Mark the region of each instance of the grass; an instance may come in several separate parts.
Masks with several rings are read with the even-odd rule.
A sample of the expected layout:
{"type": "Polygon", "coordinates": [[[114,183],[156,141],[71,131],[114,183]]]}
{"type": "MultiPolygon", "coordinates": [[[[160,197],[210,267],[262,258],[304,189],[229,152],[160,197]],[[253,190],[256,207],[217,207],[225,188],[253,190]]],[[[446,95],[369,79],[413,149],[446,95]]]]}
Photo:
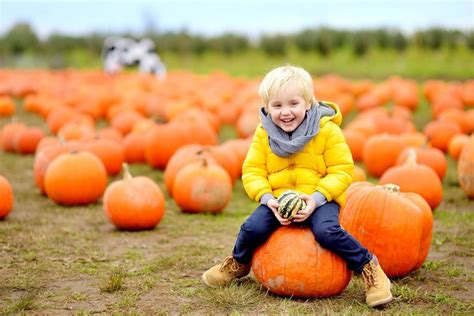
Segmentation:
{"type": "Polygon", "coordinates": [[[3,309],[3,313],[8,315],[9,314],[14,314],[26,311],[31,310],[37,309],[39,306],[35,301],[37,294],[36,292],[28,292],[22,295],[16,300],[11,301],[9,305],[8,305],[3,309]]]}
{"type": "MultiPolygon", "coordinates": [[[[434,213],[435,223],[430,253],[422,268],[394,281],[394,303],[375,310],[365,306],[361,277],[355,277],[340,296],[324,299],[283,298],[269,293],[257,283],[253,276],[242,279],[225,288],[213,289],[206,288],[199,279],[203,271],[230,253],[239,227],[256,205],[247,198],[240,181],[235,184],[232,201],[221,215],[181,213],[164,189],[162,172],[143,164],[130,165],[132,174],[149,176],[159,184],[166,196],[166,211],[163,220],[154,230],[139,232],[118,231],[107,219],[100,202],[86,206],[67,207],[59,206],[39,193],[34,183],[32,172],[33,157],[1,152],[0,157],[0,172],[11,181],[15,194],[15,208],[8,218],[0,222],[0,312],[4,314],[30,313],[39,314],[72,313],[85,316],[92,313],[113,314],[232,314],[286,314],[290,315],[309,314],[333,315],[406,314],[414,315],[435,314],[472,314],[474,310],[472,294],[474,290],[473,261],[474,220],[473,216],[474,202],[466,198],[455,182],[455,161],[449,160],[448,173],[444,182],[444,201],[434,213]]],[[[18,107],[18,118],[32,125],[45,126],[43,121],[18,107]]],[[[415,116],[419,128],[426,119],[427,107],[424,102],[415,116]]],[[[225,125],[220,134],[221,141],[236,136],[233,128],[225,125]]],[[[8,120],[0,118],[0,126],[8,120]]]]}
{"type": "MultiPolygon", "coordinates": [[[[226,55],[214,52],[209,52],[200,56],[189,54],[179,54],[168,52],[162,54],[161,58],[169,70],[186,69],[196,73],[205,74],[214,71],[225,71],[233,76],[250,77],[258,77],[278,65],[289,63],[299,65],[307,69],[316,76],[334,73],[350,78],[370,78],[378,80],[384,79],[395,75],[423,80],[436,78],[441,79],[461,80],[472,79],[474,75],[474,52],[463,46],[455,49],[445,48],[434,51],[420,49],[410,45],[403,53],[388,49],[384,50],[376,48],[370,49],[365,56],[359,57],[353,55],[349,48],[342,48],[333,52],[328,56],[322,56],[314,52],[304,53],[299,51],[294,47],[290,47],[286,56],[269,56],[257,49],[250,49],[243,53],[231,55],[226,55]]],[[[65,66],[76,68],[102,68],[102,63],[98,57],[85,50],[74,50],[63,56],[65,66]]],[[[17,59],[13,64],[14,67],[25,68],[48,68],[48,61],[42,56],[35,56],[27,55],[17,59]]]]}
{"type": "Polygon", "coordinates": [[[287,63],[299,65],[307,69],[312,73],[318,76],[330,73],[335,73],[350,78],[365,78],[382,79],[396,75],[420,79],[430,79],[434,78],[449,79],[470,79],[474,77],[474,53],[465,48],[454,50],[445,49],[437,51],[426,51],[411,47],[402,53],[390,50],[372,49],[366,56],[356,57],[347,49],[341,49],[328,56],[322,56],[315,53],[303,53],[291,48],[286,56],[269,56],[259,51],[251,50],[242,54],[227,56],[214,53],[205,54],[201,57],[191,56],[181,56],[174,54],[163,54],[162,58],[169,69],[188,69],[198,73],[207,73],[211,70],[220,70],[225,71],[234,76],[255,77],[261,76],[275,66],[287,63]]]}
{"type": "Polygon", "coordinates": [[[126,276],[126,274],[122,269],[118,268],[114,268],[110,273],[107,278],[103,281],[101,287],[100,285],[100,289],[102,292],[111,293],[118,291],[122,289],[124,285],[124,280],[126,276]]]}

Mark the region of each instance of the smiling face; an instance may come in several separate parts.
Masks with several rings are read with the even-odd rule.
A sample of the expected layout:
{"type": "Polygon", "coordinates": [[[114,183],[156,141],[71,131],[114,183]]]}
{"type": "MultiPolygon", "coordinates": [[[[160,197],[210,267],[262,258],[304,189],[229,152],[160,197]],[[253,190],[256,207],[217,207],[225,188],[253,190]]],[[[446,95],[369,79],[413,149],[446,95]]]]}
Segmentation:
{"type": "Polygon", "coordinates": [[[273,122],[283,130],[286,132],[293,132],[301,124],[305,117],[306,111],[310,109],[311,103],[306,101],[300,89],[295,84],[289,83],[270,97],[266,111],[270,114],[270,115],[273,122]]]}

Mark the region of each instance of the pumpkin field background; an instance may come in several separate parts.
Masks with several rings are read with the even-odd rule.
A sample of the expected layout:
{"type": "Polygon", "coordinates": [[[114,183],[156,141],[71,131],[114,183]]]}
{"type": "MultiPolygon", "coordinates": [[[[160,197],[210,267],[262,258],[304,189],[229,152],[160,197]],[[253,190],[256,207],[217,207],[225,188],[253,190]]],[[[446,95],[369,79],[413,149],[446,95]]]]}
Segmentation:
{"type": "MultiPolygon", "coordinates": [[[[239,179],[234,184],[231,201],[221,214],[184,214],[167,193],[163,178],[163,171],[144,163],[130,164],[130,170],[133,176],[144,175],[158,183],[166,197],[165,216],[155,229],[136,232],[117,230],[106,218],[101,201],[85,206],[60,206],[40,193],[33,178],[33,167],[34,156],[2,151],[0,158],[1,173],[12,183],[15,199],[13,212],[0,223],[1,264],[0,307],[5,314],[23,311],[51,314],[130,313],[287,313],[370,313],[374,311],[364,304],[363,285],[360,277],[354,277],[342,295],[326,299],[310,299],[282,298],[268,293],[251,277],[243,279],[226,288],[210,289],[203,286],[199,277],[203,271],[229,254],[240,225],[257,205],[246,197],[239,179]]],[[[457,183],[456,161],[447,154],[448,170],[443,182],[444,195],[441,204],[433,213],[435,219],[432,242],[428,258],[420,269],[402,278],[394,279],[394,302],[379,311],[389,313],[470,313],[473,309],[473,272],[474,202],[468,199],[457,183]]],[[[48,131],[48,127],[40,115],[25,110],[25,99],[15,98],[15,113],[12,118],[1,118],[2,127],[13,120],[48,131]]],[[[419,96],[421,101],[413,117],[419,130],[431,119],[430,106],[423,97],[420,84],[419,96]]],[[[237,137],[236,127],[228,124],[221,126],[218,135],[219,144],[237,137]]],[[[355,115],[356,109],[346,115],[346,126],[355,115]]],[[[121,178],[121,173],[109,178],[109,182],[121,178]]],[[[100,120],[97,126],[105,127],[107,122],[100,120]]],[[[376,182],[376,178],[369,177],[369,181],[376,182]]]]}
{"type": "Polygon", "coordinates": [[[100,51],[104,36],[93,34],[82,36],[57,35],[40,41],[28,24],[19,23],[0,40],[0,175],[7,179],[13,190],[13,209],[0,222],[0,314],[78,315],[101,314],[164,315],[173,314],[312,314],[319,315],[410,314],[449,314],[472,315],[474,311],[474,202],[459,185],[458,161],[462,146],[473,146],[474,116],[474,33],[433,28],[406,38],[395,32],[373,31],[369,45],[365,42],[366,32],[321,29],[282,36],[265,37],[256,45],[230,34],[204,39],[187,32],[146,35],[163,44],[159,53],[169,69],[165,80],[139,73],[133,67],[115,75],[103,74],[100,51]],[[337,103],[344,115],[342,127],[357,166],[357,176],[377,185],[389,165],[395,165],[394,146],[398,146],[397,155],[409,147],[438,149],[438,157],[429,156],[427,163],[442,161],[446,167],[432,184],[418,185],[417,189],[429,195],[434,221],[431,243],[427,258],[419,269],[392,279],[394,301],[375,310],[365,305],[364,286],[361,276],[353,276],[347,288],[339,295],[327,298],[280,297],[269,292],[251,275],[222,288],[207,288],[201,281],[201,273],[230,255],[240,226],[258,205],[245,194],[240,178],[241,166],[253,131],[258,122],[259,99],[257,89],[262,76],[273,67],[287,63],[303,66],[314,76],[316,98],[337,103]],[[108,185],[125,177],[122,162],[127,162],[131,176],[146,176],[163,192],[164,212],[152,219],[151,229],[120,230],[112,223],[104,209],[103,195],[81,206],[58,192],[82,192],[81,187],[38,180],[34,164],[41,149],[64,141],[75,151],[92,152],[105,163],[102,179],[108,185]],[[191,204],[190,193],[183,192],[190,176],[174,187],[165,167],[175,157],[175,175],[184,168],[177,163],[198,156],[220,173],[208,180],[220,193],[207,196],[209,212],[182,212],[180,205],[191,204]],[[302,51],[310,37],[324,38],[327,32],[333,36],[344,33],[346,43],[339,47],[321,45],[302,51]],[[192,153],[182,159],[173,155],[186,146],[192,153]],[[438,181],[442,188],[442,196],[430,192],[438,181]],[[369,140],[376,145],[363,153],[369,140]],[[25,124],[18,129],[6,129],[17,124],[25,124]]]}

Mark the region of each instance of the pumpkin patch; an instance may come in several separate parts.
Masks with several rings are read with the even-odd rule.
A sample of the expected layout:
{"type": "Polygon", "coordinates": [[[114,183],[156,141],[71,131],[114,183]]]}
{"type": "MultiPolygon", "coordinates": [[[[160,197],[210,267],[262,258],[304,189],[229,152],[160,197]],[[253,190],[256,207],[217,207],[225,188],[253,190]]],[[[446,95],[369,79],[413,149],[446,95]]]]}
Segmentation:
{"type": "MultiPolygon", "coordinates": [[[[65,308],[90,305],[84,312],[161,313],[155,306],[143,306],[160,296],[178,303],[171,313],[274,313],[329,314],[343,311],[368,312],[361,304],[364,290],[359,276],[351,273],[341,259],[320,246],[308,228],[295,223],[280,228],[256,250],[252,263],[253,274],[224,288],[204,290],[198,279],[204,270],[230,254],[239,226],[259,204],[248,199],[241,181],[242,166],[259,120],[258,78],[238,78],[221,72],[199,74],[171,69],[164,79],[128,72],[109,76],[98,70],[36,70],[20,71],[0,69],[0,93],[14,100],[15,111],[7,116],[0,115],[0,172],[10,185],[0,181],[0,260],[5,276],[6,299],[0,303],[0,310],[13,313],[39,288],[56,297],[49,303],[40,303],[41,296],[32,296],[31,312],[49,314],[65,308]],[[115,293],[105,291],[121,279],[122,288],[115,293]],[[79,289],[70,296],[64,287],[79,289]],[[105,295],[110,304],[102,308],[105,295]],[[206,310],[212,304],[223,308],[206,310]],[[306,299],[333,297],[329,300],[306,299]]],[[[333,74],[315,74],[315,91],[319,100],[337,102],[344,115],[342,128],[356,165],[352,175],[354,182],[347,192],[347,202],[340,212],[341,225],[377,256],[382,267],[392,279],[395,304],[386,307],[386,313],[419,312],[436,306],[435,313],[470,313],[469,306],[464,300],[469,286],[469,243],[472,224],[470,212],[474,203],[471,186],[473,114],[470,82],[413,79],[397,77],[376,80],[344,78],[333,74]],[[417,159],[409,158],[414,150],[417,159]]],[[[279,196],[282,215],[288,218],[304,206],[295,193],[279,196]]],[[[322,173],[331,174],[333,166],[326,166],[322,173]]]]}

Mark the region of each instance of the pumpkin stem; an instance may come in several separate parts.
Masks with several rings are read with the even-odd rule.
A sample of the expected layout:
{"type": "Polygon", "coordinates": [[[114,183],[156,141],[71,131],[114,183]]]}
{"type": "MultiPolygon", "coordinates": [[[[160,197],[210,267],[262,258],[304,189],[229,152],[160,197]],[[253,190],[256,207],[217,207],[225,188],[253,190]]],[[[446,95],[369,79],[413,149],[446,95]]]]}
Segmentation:
{"type": "Polygon", "coordinates": [[[208,166],[208,160],[204,155],[202,158],[202,166],[205,168],[209,167],[208,166]]]}
{"type": "Polygon", "coordinates": [[[203,147],[199,149],[196,153],[198,156],[203,155],[207,152],[209,152],[209,148],[207,147],[203,147]]]}
{"type": "Polygon", "coordinates": [[[417,157],[416,150],[414,148],[410,148],[409,150],[408,148],[408,156],[405,162],[406,165],[412,166],[417,165],[417,157]]]}
{"type": "Polygon", "coordinates": [[[126,163],[122,163],[122,167],[124,171],[123,179],[126,180],[131,180],[133,178],[129,170],[128,164],[126,163]]]}
{"type": "Polygon", "coordinates": [[[378,185],[375,187],[395,193],[399,193],[400,191],[400,186],[396,185],[397,184],[387,183],[389,184],[382,185],[378,185]]]}

